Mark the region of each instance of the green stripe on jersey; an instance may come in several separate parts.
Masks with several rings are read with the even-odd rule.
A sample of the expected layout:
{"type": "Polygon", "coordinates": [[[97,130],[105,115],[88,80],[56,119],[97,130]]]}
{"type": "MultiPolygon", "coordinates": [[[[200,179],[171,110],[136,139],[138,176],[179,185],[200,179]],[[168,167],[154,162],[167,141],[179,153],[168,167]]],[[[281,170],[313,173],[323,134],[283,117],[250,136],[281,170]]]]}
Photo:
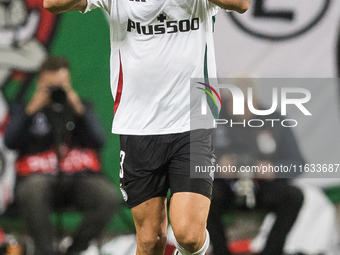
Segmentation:
{"type": "MultiPolygon", "coordinates": [[[[214,101],[209,95],[207,92],[206,92],[206,96],[209,107],[215,119],[218,119],[219,115],[218,110],[218,108],[214,101]]],[[[204,66],[204,78],[205,84],[211,85],[209,83],[208,65],[207,60],[207,44],[205,48],[204,66]]],[[[211,95],[211,91],[210,88],[206,87],[206,90],[208,90],[210,93],[211,95]]]]}

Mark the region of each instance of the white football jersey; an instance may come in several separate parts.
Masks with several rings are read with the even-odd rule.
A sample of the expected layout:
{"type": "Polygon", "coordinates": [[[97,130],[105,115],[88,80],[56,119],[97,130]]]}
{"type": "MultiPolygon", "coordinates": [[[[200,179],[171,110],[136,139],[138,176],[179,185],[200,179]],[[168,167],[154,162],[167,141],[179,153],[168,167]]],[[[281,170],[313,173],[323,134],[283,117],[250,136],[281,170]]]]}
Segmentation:
{"type": "MultiPolygon", "coordinates": [[[[178,133],[190,130],[190,96],[196,98],[191,98],[191,102],[195,101],[200,102],[204,91],[197,89],[197,84],[191,85],[190,78],[216,78],[216,70],[213,43],[213,17],[217,12],[217,6],[205,0],[88,0],[88,4],[85,12],[98,7],[106,10],[109,14],[111,49],[111,89],[115,102],[114,119],[111,132],[118,134],[137,135],[145,135],[178,133]]],[[[196,124],[194,129],[206,127],[203,122],[201,126],[196,124]]]]}

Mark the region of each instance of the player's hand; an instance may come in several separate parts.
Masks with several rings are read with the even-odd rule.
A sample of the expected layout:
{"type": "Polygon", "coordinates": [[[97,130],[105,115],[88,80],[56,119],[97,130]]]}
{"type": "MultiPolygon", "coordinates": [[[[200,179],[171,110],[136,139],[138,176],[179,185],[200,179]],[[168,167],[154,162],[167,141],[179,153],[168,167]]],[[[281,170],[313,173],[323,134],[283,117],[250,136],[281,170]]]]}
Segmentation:
{"type": "Polygon", "coordinates": [[[87,1],[85,0],[62,0],[64,1],[56,0],[43,0],[43,4],[44,8],[54,14],[58,14],[62,12],[71,11],[79,11],[84,12],[86,8],[87,4],[87,1]]]}

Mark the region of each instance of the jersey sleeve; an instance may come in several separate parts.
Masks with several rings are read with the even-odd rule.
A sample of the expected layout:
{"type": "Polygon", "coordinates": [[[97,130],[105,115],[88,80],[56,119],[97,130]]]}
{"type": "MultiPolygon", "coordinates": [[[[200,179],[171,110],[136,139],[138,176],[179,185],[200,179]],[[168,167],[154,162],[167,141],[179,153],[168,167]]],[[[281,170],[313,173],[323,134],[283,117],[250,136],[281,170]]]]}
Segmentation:
{"type": "Polygon", "coordinates": [[[219,9],[219,7],[215,4],[211,2],[208,0],[206,0],[207,4],[207,9],[210,11],[212,16],[215,16],[217,13],[219,9]]]}
{"type": "Polygon", "coordinates": [[[83,12],[84,14],[92,10],[97,8],[101,8],[105,10],[109,13],[109,1],[114,1],[112,0],[87,0],[87,6],[84,12],[83,12]]]}

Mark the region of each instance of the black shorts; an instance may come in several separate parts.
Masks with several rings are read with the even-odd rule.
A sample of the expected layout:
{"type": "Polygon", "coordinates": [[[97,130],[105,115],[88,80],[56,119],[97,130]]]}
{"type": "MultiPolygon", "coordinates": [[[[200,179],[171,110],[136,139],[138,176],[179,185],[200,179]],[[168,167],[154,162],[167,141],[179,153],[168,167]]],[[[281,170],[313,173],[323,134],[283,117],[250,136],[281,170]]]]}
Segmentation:
{"type": "Polygon", "coordinates": [[[182,133],[161,135],[148,135],[144,136],[134,135],[120,135],[120,145],[121,149],[120,156],[121,160],[120,179],[120,188],[124,198],[130,208],[134,207],[154,197],[166,197],[170,188],[171,195],[177,192],[191,192],[201,194],[211,199],[213,178],[208,174],[203,175],[198,178],[190,178],[190,169],[193,169],[193,161],[201,166],[210,166],[214,163],[214,159],[212,141],[212,130],[195,130],[182,133]]]}

